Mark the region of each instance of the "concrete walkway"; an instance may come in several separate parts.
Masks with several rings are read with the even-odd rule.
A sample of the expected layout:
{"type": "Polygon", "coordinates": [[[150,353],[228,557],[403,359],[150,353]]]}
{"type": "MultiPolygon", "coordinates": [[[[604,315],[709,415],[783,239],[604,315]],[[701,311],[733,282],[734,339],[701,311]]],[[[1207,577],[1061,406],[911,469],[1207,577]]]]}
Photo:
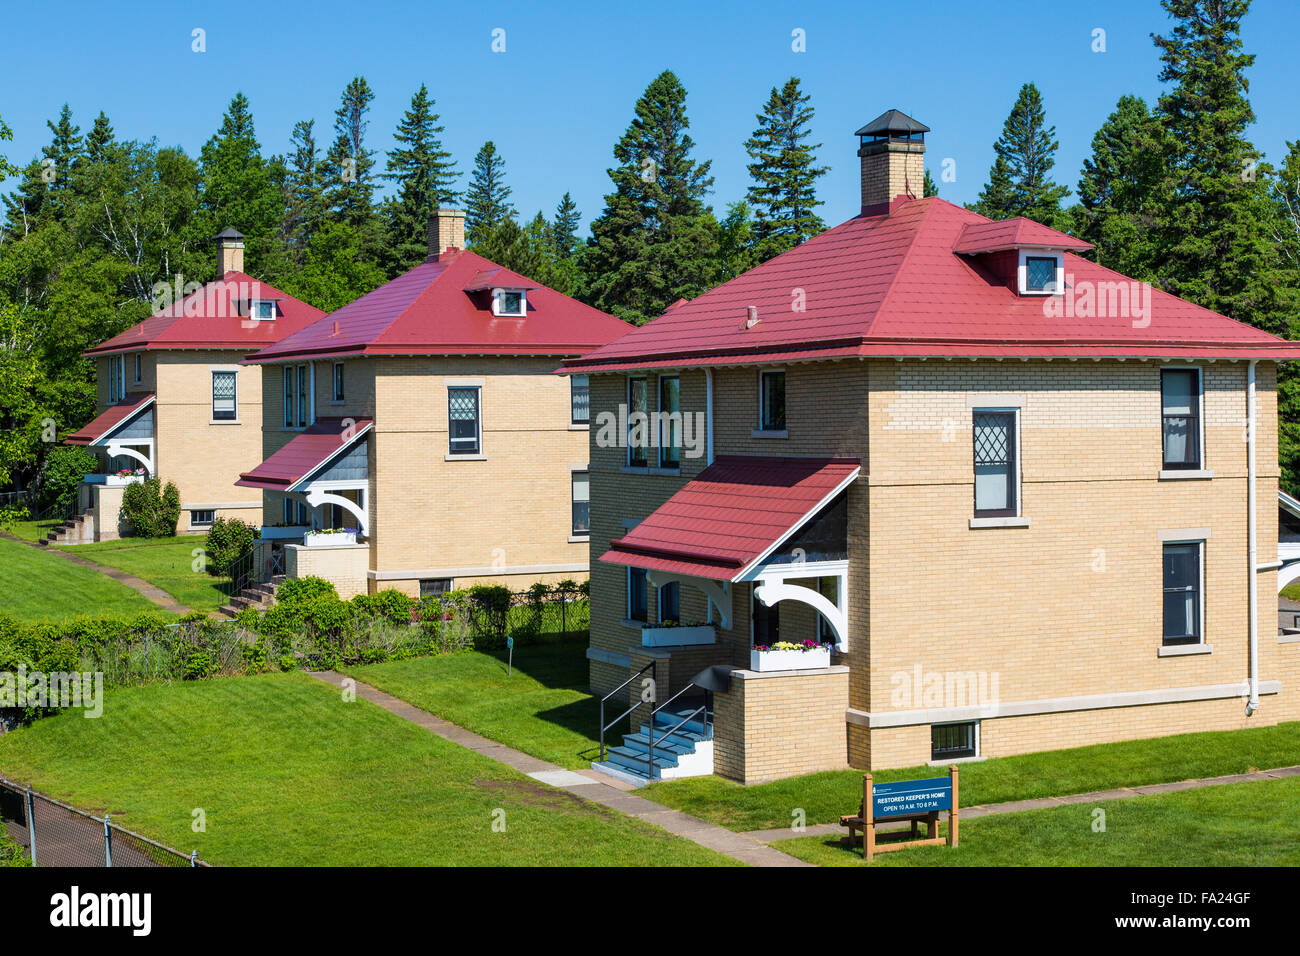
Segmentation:
{"type": "MultiPolygon", "coordinates": [[[[736,833],[628,792],[632,787],[593,771],[574,771],[523,753],[473,733],[364,683],[355,682],[358,696],[445,739],[517,770],[541,782],[650,823],[695,843],[751,865],[769,867],[802,867],[811,865],[766,846],[747,835],[736,833]]],[[[311,675],[340,689],[346,676],[333,671],[307,672],[311,675]]]]}
{"type": "MultiPolygon", "coordinates": [[[[1188,780],[1053,797],[1049,797],[959,808],[962,821],[989,815],[1040,809],[1064,805],[1097,803],[1206,787],[1300,776],[1300,765],[1263,771],[1188,780]]],[[[836,824],[822,824],[805,827],[800,833],[789,828],[749,831],[743,835],[763,843],[808,836],[844,834],[848,831],[836,824]]],[[[895,825],[883,824],[878,828],[883,832],[910,826],[905,822],[895,825]]]]}
{"type": "Polygon", "coordinates": [[[72,553],[53,547],[44,548],[35,543],[24,540],[5,532],[0,532],[0,537],[37,549],[43,553],[54,554],[70,562],[98,572],[134,590],[165,611],[179,615],[191,613],[192,609],[176,602],[170,594],[144,580],[119,569],[99,564],[72,553]]]}

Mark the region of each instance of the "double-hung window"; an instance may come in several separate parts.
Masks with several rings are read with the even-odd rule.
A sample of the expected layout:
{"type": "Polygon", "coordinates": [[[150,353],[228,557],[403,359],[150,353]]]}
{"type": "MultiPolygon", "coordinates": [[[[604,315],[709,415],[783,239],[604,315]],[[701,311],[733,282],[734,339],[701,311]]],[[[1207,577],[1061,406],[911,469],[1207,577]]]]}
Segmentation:
{"type": "Polygon", "coordinates": [[[134,381],[137,385],[141,382],[142,368],[141,354],[136,352],[133,357],[134,361],[134,381]]]}
{"type": "Polygon", "coordinates": [[[571,532],[573,536],[584,536],[590,534],[590,494],[589,473],[585,471],[573,471],[571,476],[572,524],[571,532]]]}
{"type": "Polygon", "coordinates": [[[345,397],[344,380],[344,364],[340,362],[333,365],[333,402],[343,402],[345,397]]]}
{"type": "Polygon", "coordinates": [[[628,465],[632,467],[649,467],[649,432],[647,382],[645,377],[628,378],[628,437],[628,465]]]}
{"type": "Polygon", "coordinates": [[[236,393],[236,371],[212,371],[212,421],[235,421],[237,416],[236,393]]]}
{"type": "Polygon", "coordinates": [[[1203,541],[1165,543],[1163,547],[1163,645],[1199,644],[1202,640],[1202,613],[1203,541]]]}
{"type": "Polygon", "coordinates": [[[1201,469],[1200,436],[1200,369],[1186,369],[1162,369],[1161,376],[1163,469],[1201,469]]]}
{"type": "Polygon", "coordinates": [[[646,622],[648,618],[648,594],[647,573],[644,569],[630,566],[627,570],[628,604],[628,620],[646,622]]]}
{"type": "Polygon", "coordinates": [[[589,379],[588,375],[574,375],[570,377],[571,391],[571,425],[585,425],[590,423],[589,379]]]}
{"type": "Polygon", "coordinates": [[[680,379],[676,376],[660,376],[659,381],[659,419],[658,423],[659,463],[660,468],[675,468],[680,466],[682,438],[682,426],[680,402],[680,379]]]}
{"type": "Polygon", "coordinates": [[[449,455],[476,455],[481,454],[480,388],[476,386],[457,386],[448,388],[449,425],[449,455]]]}
{"type": "Polygon", "coordinates": [[[974,410],[973,417],[974,470],[974,513],[976,517],[1016,516],[1017,512],[1016,412],[1012,411],[994,410],[974,410]]]}
{"type": "Polygon", "coordinates": [[[284,426],[288,428],[293,427],[296,421],[294,408],[296,395],[294,379],[294,370],[292,366],[285,366],[283,370],[284,398],[284,426]]]}
{"type": "Polygon", "coordinates": [[[286,428],[306,427],[309,408],[307,399],[308,391],[308,366],[286,366],[283,371],[284,413],[284,424],[286,428]]]}
{"type": "Polygon", "coordinates": [[[765,371],[760,374],[760,431],[784,431],[786,427],[786,404],[785,371],[765,371]]]}
{"type": "Polygon", "coordinates": [[[309,372],[308,366],[300,365],[297,369],[297,391],[298,395],[297,408],[298,427],[306,427],[308,423],[309,406],[308,402],[309,372]]]}

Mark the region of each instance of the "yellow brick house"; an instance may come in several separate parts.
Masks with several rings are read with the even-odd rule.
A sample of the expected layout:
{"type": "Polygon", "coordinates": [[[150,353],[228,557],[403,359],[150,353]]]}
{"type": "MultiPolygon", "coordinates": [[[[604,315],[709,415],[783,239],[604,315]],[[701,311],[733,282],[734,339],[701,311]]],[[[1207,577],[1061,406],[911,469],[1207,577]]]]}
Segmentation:
{"type": "Polygon", "coordinates": [[[291,576],[317,575],[332,581],[343,596],[394,587],[416,597],[490,581],[520,590],[533,583],[587,577],[587,391],[585,379],[566,381],[551,374],[557,362],[607,343],[627,331],[628,325],[464,249],[463,212],[444,208],[430,221],[430,258],[381,287],[247,359],[262,376],[264,462],[245,471],[238,484],[264,494],[264,534],[284,541],[284,572],[291,576]]]}
{"type": "Polygon", "coordinates": [[[859,130],[862,213],[561,369],[588,378],[591,398],[591,687],[616,715],[653,685],[656,704],[637,707],[641,730],[608,747],[600,768],[631,780],[712,772],[749,783],[840,767],[883,768],[966,760],[1167,734],[1268,725],[1300,718],[1300,643],[1276,635],[1271,612],[1278,584],[1276,363],[1300,358],[1300,343],[1288,342],[1130,280],[1084,259],[1088,244],[1025,219],[996,222],[922,192],[925,126],[893,110],[859,130]]]}
{"type": "Polygon", "coordinates": [[[246,355],[300,329],[319,318],[323,312],[243,272],[243,235],[229,228],[216,237],[217,279],[202,285],[177,279],[169,302],[145,320],[87,351],[95,364],[98,393],[98,416],[64,440],[88,447],[101,460],[99,473],[88,475],[80,490],[80,515],[50,537],[62,543],[110,540],[131,532],[119,517],[124,484],[154,475],[176,484],[182,498],[178,533],[204,533],[218,515],[255,522],[261,518],[261,496],[234,487],[239,474],[261,459],[261,386],[259,373],[240,364],[246,355]]]}

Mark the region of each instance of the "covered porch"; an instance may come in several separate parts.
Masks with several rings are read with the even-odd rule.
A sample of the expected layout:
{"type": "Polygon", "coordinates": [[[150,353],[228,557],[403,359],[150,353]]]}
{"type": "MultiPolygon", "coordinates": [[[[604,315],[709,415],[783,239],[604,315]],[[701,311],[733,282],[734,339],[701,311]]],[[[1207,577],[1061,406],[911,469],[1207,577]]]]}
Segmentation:
{"type": "Polygon", "coordinates": [[[96,455],[100,465],[96,472],[86,474],[78,490],[77,513],[60,539],[60,543],[71,544],[117,539],[130,531],[119,520],[123,489],[128,485],[156,475],[155,393],[131,393],[65,439],[67,444],[85,447],[96,455]]]}

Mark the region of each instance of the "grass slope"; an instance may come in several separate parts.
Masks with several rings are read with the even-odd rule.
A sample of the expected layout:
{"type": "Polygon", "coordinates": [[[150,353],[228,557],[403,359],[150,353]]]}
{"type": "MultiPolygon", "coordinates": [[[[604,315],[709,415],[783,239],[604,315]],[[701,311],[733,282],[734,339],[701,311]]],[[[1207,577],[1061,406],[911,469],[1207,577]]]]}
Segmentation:
{"type": "Polygon", "coordinates": [[[169,594],[180,603],[198,611],[213,612],[227,601],[216,585],[225,580],[193,569],[194,550],[204,546],[203,536],[177,536],[157,539],[129,538],[82,545],[65,546],[61,549],[91,561],[125,571],[151,583],[169,594]]]}
{"type": "MultiPolygon", "coordinates": [[[[968,806],[1222,775],[1300,764],[1300,721],[1244,730],[1188,734],[991,759],[960,765],[961,803],[968,806]]],[[[805,811],[807,824],[831,823],[857,806],[861,798],[861,771],[847,770],[820,773],[745,787],[714,776],[655,783],[644,790],[645,797],[740,832],[790,826],[796,808],[805,811]]],[[[942,776],[945,769],[925,766],[872,772],[877,782],[942,776]]]]}
{"type": "Polygon", "coordinates": [[[0,738],[0,772],[94,812],[111,811],[116,822],[220,865],[715,865],[735,862],[652,826],[568,795],[446,741],[364,701],[344,702],[339,692],[304,674],[292,673],[110,690],[102,719],[88,720],[75,712],[49,717],[0,738]],[[190,830],[195,808],[206,814],[206,833],[190,830]],[[494,832],[493,822],[504,819],[505,832],[494,832]]]}
{"type": "Polygon", "coordinates": [[[158,610],[157,606],[133,590],[92,569],[76,565],[58,556],[0,537],[0,611],[25,622],[65,620],[84,615],[117,615],[132,616],[143,611],[158,610]]]}
{"type": "MultiPolygon", "coordinates": [[[[515,648],[513,674],[507,675],[506,653],[465,652],[348,668],[348,674],[472,731],[537,757],[571,768],[585,768],[598,756],[599,704],[587,691],[588,671],[584,653],[588,638],[583,637],[515,648]]],[[[614,743],[621,742],[621,734],[611,732],[614,743]]]]}
{"type": "MultiPolygon", "coordinates": [[[[1288,823],[1300,812],[1300,777],[1272,781],[1243,783],[1093,804],[1079,804],[961,821],[959,847],[918,847],[877,855],[870,866],[1300,866],[1300,845],[1288,823]],[[1095,830],[1095,809],[1104,810],[1104,831],[1095,830]]],[[[772,844],[784,852],[822,866],[863,866],[861,845],[851,849],[840,844],[838,837],[805,837],[772,844]]]]}

